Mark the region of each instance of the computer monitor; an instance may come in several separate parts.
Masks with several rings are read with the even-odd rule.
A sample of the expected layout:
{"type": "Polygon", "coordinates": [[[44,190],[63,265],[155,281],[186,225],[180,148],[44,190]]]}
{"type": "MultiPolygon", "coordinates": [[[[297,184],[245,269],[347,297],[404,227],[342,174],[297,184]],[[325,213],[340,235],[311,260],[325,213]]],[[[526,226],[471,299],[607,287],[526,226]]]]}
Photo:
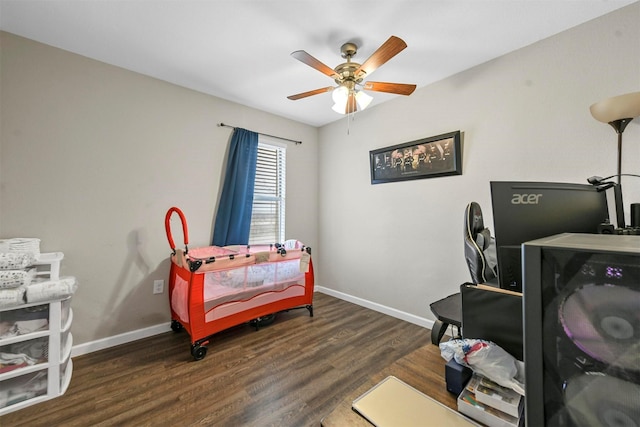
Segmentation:
{"type": "Polygon", "coordinates": [[[599,226],[608,221],[609,217],[606,194],[598,191],[594,186],[583,184],[536,182],[514,182],[490,181],[494,224],[494,233],[498,256],[499,279],[501,288],[522,292],[521,246],[524,242],[566,232],[577,233],[598,233],[599,226]]]}

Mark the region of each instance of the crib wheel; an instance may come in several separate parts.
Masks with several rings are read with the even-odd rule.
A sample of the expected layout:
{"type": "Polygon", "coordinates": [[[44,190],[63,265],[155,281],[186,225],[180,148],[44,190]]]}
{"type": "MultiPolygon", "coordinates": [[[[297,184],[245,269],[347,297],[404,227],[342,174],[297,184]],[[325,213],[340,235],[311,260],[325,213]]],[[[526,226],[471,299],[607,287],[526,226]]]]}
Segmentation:
{"type": "Polygon", "coordinates": [[[175,332],[180,332],[183,328],[182,324],[176,320],[172,320],[171,323],[171,329],[175,332]]]}
{"type": "Polygon", "coordinates": [[[269,314],[265,316],[259,317],[261,318],[256,319],[258,326],[266,326],[271,324],[275,321],[276,315],[274,312],[273,314],[269,314]]]}
{"type": "Polygon", "coordinates": [[[202,346],[198,345],[192,345],[191,349],[191,353],[195,360],[202,360],[206,355],[207,351],[207,347],[202,346]]]}

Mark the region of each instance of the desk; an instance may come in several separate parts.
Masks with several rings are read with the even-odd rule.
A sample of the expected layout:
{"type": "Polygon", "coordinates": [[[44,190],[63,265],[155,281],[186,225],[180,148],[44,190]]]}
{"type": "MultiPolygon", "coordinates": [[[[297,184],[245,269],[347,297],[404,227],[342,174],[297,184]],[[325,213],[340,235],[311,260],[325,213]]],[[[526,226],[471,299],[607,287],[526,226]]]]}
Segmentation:
{"type": "Polygon", "coordinates": [[[462,311],[462,302],[461,293],[459,292],[430,304],[430,308],[432,312],[437,318],[431,330],[431,343],[438,346],[449,325],[454,325],[457,329],[457,338],[460,338],[462,311]]]}
{"type": "Polygon", "coordinates": [[[333,411],[321,420],[321,427],[342,427],[346,426],[355,427],[371,427],[368,421],[352,410],[351,405],[354,400],[387,377],[392,375],[450,408],[457,410],[456,396],[446,391],[445,374],[445,360],[441,357],[439,348],[430,344],[422,347],[395,362],[383,370],[368,376],[359,387],[347,395],[333,411]]]}

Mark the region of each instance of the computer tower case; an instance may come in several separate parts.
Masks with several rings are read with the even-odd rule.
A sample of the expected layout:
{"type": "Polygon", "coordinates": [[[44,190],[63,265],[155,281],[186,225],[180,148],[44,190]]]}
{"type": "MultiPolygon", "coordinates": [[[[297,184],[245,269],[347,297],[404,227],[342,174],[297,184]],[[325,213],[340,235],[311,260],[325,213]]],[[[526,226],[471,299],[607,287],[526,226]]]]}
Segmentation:
{"type": "Polygon", "coordinates": [[[525,243],[523,249],[524,293],[525,410],[527,426],[637,426],[640,421],[640,236],[575,234],[566,233],[525,243]]]}

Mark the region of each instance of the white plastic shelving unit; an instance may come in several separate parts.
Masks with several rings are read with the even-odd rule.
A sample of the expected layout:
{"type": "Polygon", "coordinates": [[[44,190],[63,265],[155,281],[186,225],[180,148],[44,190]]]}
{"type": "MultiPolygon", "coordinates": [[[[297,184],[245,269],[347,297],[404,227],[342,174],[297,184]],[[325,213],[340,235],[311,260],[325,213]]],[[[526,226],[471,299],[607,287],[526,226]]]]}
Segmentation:
{"type": "MultiPolygon", "coordinates": [[[[9,367],[0,370],[0,416],[19,409],[57,397],[65,393],[69,385],[73,369],[71,354],[73,339],[70,329],[73,319],[73,312],[71,308],[71,296],[65,298],[4,308],[0,308],[0,322],[14,323],[21,320],[46,319],[48,324],[46,329],[5,338],[0,338],[0,352],[8,352],[12,347],[24,345],[42,349],[43,356],[37,364],[13,368],[9,367]]],[[[40,269],[49,265],[49,270],[43,270],[37,275],[46,274],[53,280],[59,279],[60,263],[64,255],[58,252],[42,254],[36,265],[40,269]]]]}

